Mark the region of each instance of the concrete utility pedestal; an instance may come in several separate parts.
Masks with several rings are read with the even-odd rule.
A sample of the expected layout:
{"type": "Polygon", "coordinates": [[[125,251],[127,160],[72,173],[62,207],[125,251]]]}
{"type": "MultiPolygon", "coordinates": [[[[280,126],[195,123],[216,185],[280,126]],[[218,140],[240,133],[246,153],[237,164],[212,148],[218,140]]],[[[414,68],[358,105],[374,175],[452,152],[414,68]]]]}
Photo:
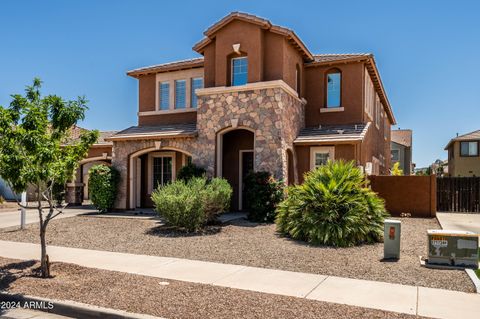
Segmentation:
{"type": "Polygon", "coordinates": [[[400,259],[400,250],[401,228],[401,222],[398,220],[385,219],[384,224],[384,259],[400,259]]]}

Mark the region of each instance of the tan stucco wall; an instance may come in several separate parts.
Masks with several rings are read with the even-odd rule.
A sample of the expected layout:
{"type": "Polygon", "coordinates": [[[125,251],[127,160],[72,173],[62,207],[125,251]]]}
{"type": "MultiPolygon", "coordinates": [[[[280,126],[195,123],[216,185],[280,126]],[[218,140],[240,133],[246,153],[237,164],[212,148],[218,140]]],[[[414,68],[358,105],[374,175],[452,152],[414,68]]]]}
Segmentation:
{"type": "Polygon", "coordinates": [[[464,157],[460,156],[460,142],[456,141],[453,145],[454,149],[454,158],[449,160],[449,175],[456,177],[480,176],[480,156],[472,157],[464,157]]]}

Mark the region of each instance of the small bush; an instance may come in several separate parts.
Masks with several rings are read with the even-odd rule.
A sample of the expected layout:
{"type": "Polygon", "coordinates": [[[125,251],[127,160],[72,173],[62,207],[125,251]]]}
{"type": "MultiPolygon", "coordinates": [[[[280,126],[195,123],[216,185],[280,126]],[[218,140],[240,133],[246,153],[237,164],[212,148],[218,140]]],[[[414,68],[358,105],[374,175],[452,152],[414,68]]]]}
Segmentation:
{"type": "Polygon", "coordinates": [[[284,184],[280,181],[275,180],[269,172],[261,171],[257,172],[252,172],[247,175],[245,179],[246,200],[248,205],[248,219],[252,221],[263,222],[273,222],[275,219],[277,206],[283,198],[283,194],[284,184]]]}
{"type": "Polygon", "coordinates": [[[4,197],[0,195],[0,204],[3,204],[5,201],[4,197]]]}
{"type": "Polygon", "coordinates": [[[232,194],[232,188],[226,179],[218,178],[213,178],[210,182],[206,184],[206,188],[204,190],[204,199],[206,215],[208,221],[211,221],[218,215],[229,210],[230,202],[232,194]]]}
{"type": "Polygon", "coordinates": [[[202,177],[206,174],[206,170],[204,168],[196,166],[196,165],[191,163],[184,166],[178,171],[177,178],[177,180],[182,180],[187,181],[195,177],[202,177]]]}
{"type": "Polygon", "coordinates": [[[100,212],[106,212],[113,207],[117,193],[117,188],[120,176],[118,170],[113,167],[105,165],[95,165],[90,168],[89,173],[89,194],[93,204],[100,212]]]}
{"type": "Polygon", "coordinates": [[[326,164],[306,174],[304,184],[293,186],[288,189],[288,197],[279,205],[276,223],[279,232],[294,239],[302,240],[317,245],[325,245],[342,247],[381,241],[383,237],[383,221],[388,214],[385,209],[383,200],[376,195],[371,189],[366,186],[367,182],[362,172],[351,162],[347,163],[343,161],[334,162],[330,161],[326,164]]]}
{"type": "Polygon", "coordinates": [[[157,212],[169,225],[184,229],[188,232],[195,232],[202,228],[217,215],[227,210],[229,206],[232,191],[231,187],[226,180],[215,178],[210,181],[203,177],[196,177],[187,181],[181,180],[177,180],[171,183],[157,188],[152,194],[152,198],[157,212]]]}

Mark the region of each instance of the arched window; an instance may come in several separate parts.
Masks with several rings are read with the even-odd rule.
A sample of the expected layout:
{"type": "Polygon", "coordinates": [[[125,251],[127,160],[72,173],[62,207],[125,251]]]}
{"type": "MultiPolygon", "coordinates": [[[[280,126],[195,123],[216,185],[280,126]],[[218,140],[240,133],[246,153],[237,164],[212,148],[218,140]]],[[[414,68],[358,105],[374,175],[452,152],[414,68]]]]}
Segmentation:
{"type": "Polygon", "coordinates": [[[300,96],[301,94],[301,74],[299,65],[297,63],[296,67],[295,78],[295,90],[298,94],[298,97],[302,97],[300,96]]]}
{"type": "Polygon", "coordinates": [[[327,72],[326,77],[326,107],[328,108],[341,107],[341,73],[339,69],[334,69],[327,72]]]}

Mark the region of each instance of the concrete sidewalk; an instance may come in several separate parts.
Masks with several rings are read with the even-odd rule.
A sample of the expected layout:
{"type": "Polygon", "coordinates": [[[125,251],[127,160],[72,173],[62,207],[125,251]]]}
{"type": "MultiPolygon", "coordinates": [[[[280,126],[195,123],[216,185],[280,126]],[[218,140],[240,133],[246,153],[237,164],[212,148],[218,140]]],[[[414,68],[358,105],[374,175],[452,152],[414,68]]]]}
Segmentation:
{"type": "MultiPolygon", "coordinates": [[[[260,268],[183,259],[130,254],[52,246],[48,246],[48,253],[52,261],[71,263],[82,266],[161,278],[206,284],[309,299],[410,314],[438,318],[475,318],[479,314],[480,294],[472,294],[461,292],[362,280],[260,268]]],[[[0,256],[15,259],[39,259],[40,248],[37,244],[0,241],[0,256]]]]}
{"type": "Polygon", "coordinates": [[[480,213],[453,213],[437,212],[436,216],[442,228],[446,230],[451,230],[470,231],[475,233],[480,234],[480,213]]]}

